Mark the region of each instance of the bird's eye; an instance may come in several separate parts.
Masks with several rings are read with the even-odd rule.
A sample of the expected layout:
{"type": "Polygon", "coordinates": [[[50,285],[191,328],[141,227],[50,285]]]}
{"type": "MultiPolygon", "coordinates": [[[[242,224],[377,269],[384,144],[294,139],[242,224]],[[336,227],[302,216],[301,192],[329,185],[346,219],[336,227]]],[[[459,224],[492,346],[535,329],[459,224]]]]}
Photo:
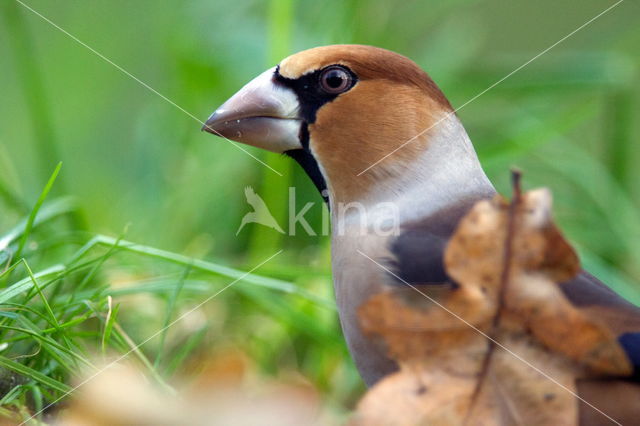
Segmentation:
{"type": "Polygon", "coordinates": [[[322,89],[326,92],[332,94],[339,94],[351,88],[352,78],[350,72],[339,66],[332,66],[323,70],[320,76],[320,84],[322,89]]]}

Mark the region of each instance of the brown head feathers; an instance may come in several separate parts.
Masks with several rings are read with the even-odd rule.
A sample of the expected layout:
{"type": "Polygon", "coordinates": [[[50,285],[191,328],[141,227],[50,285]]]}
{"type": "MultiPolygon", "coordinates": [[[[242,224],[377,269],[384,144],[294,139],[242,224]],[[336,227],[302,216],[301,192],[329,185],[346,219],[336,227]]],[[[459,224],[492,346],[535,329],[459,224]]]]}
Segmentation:
{"type": "Polygon", "coordinates": [[[349,45],[345,44],[316,47],[289,56],[280,63],[279,72],[284,78],[297,79],[303,75],[325,67],[329,65],[337,64],[347,66],[362,80],[382,79],[404,84],[417,86],[446,110],[452,110],[450,103],[426,72],[410,59],[397,53],[378,47],[363,45],[349,45]]]}
{"type": "MultiPolygon", "coordinates": [[[[283,60],[277,69],[280,76],[291,81],[301,82],[321,70],[332,65],[347,67],[357,77],[357,83],[349,90],[318,106],[308,127],[310,139],[310,149],[322,172],[335,201],[348,201],[361,200],[376,187],[379,192],[381,181],[406,176],[410,168],[418,167],[415,162],[426,149],[432,136],[441,129],[430,129],[453,110],[450,103],[426,72],[405,56],[377,47],[358,45],[335,45],[315,48],[295,54],[283,60]],[[386,156],[389,157],[365,173],[363,171],[386,156]]],[[[310,81],[301,85],[307,87],[315,83],[310,81]]],[[[301,96],[301,109],[307,107],[301,96]]]]}

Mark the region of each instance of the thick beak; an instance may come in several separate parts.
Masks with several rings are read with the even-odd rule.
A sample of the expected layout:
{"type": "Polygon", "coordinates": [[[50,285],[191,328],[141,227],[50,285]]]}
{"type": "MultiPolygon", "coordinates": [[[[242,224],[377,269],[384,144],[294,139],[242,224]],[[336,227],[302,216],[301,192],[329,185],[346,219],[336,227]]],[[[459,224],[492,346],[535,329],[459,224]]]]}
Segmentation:
{"type": "Polygon", "coordinates": [[[222,105],[211,115],[202,129],[210,133],[278,153],[302,148],[299,139],[301,121],[298,117],[299,104],[295,93],[290,89],[276,84],[273,80],[275,66],[261,74],[246,85],[222,105]]]}

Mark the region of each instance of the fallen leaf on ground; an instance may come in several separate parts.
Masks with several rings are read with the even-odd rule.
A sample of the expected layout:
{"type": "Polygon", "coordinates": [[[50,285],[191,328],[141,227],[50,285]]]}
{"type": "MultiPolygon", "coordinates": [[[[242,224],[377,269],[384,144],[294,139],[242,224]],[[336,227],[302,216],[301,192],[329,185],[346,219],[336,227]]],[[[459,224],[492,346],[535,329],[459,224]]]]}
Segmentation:
{"type": "Polygon", "coordinates": [[[67,426],[123,426],[138,425],[169,426],[182,425],[187,426],[242,425],[272,424],[298,426],[334,423],[323,417],[317,392],[307,383],[296,381],[251,381],[246,378],[245,358],[236,351],[203,361],[203,367],[190,386],[183,385],[173,393],[154,385],[139,369],[129,364],[116,364],[107,366],[104,371],[94,377],[90,373],[87,381],[72,395],[70,405],[59,413],[57,424],[67,426]]]}
{"type": "Polygon", "coordinates": [[[478,202],[458,226],[446,249],[444,260],[448,274],[456,284],[451,290],[434,292],[429,286],[395,288],[372,297],[360,307],[359,314],[363,330],[384,344],[390,356],[398,362],[400,370],[377,383],[359,403],[353,423],[360,425],[490,425],[513,424],[544,425],[575,425],[578,421],[578,402],[572,392],[576,392],[576,380],[581,378],[629,375],[633,368],[613,334],[595,319],[586,317],[567,300],[557,284],[572,279],[581,269],[575,252],[551,220],[551,194],[546,188],[521,194],[517,175],[514,179],[515,195],[510,203],[500,196],[478,202]]]}

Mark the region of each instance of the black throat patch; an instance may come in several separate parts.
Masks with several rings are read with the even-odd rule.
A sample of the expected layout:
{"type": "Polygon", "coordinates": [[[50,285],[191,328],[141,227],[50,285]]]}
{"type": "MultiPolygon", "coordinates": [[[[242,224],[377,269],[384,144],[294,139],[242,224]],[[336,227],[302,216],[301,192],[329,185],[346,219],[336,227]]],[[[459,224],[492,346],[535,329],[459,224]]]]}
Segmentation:
{"type": "MultiPolygon", "coordinates": [[[[296,79],[292,79],[284,77],[279,73],[279,67],[274,71],[273,82],[276,84],[287,88],[293,90],[297,97],[300,107],[300,117],[303,121],[300,129],[299,138],[302,148],[300,149],[286,151],[284,154],[292,158],[300,165],[310,178],[320,193],[324,201],[329,205],[327,187],[325,179],[321,172],[317,161],[311,152],[309,147],[310,139],[308,126],[315,122],[317,112],[321,106],[335,99],[339,95],[324,92],[319,86],[319,78],[322,70],[318,70],[304,75],[296,79]]],[[[354,84],[357,80],[354,74],[352,76],[354,84]]]]}
{"type": "Polygon", "coordinates": [[[284,154],[295,160],[303,169],[315,185],[324,201],[329,205],[328,193],[325,179],[320,170],[316,160],[310,151],[309,146],[309,139],[308,124],[304,121],[301,126],[299,138],[303,148],[294,150],[285,151],[284,154]]]}

